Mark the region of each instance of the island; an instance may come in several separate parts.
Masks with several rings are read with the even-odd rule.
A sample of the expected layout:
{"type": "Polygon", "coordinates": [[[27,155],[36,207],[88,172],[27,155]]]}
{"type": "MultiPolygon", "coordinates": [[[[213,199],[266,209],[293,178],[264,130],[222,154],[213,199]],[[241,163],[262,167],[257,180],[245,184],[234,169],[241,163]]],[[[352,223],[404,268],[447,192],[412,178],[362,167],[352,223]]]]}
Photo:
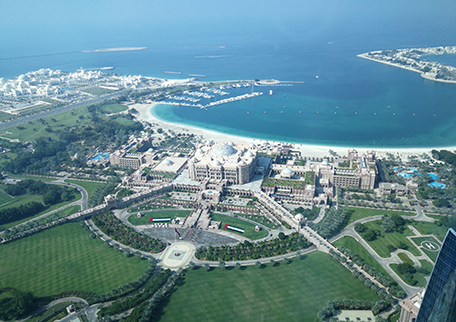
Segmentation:
{"type": "Polygon", "coordinates": [[[135,51],[144,50],[148,48],[146,47],[118,47],[114,48],[110,48],[100,49],[90,50],[82,51],[87,53],[100,52],[109,52],[128,51],[135,51]]]}
{"type": "Polygon", "coordinates": [[[374,51],[357,55],[359,57],[390,65],[420,73],[421,77],[430,80],[451,83],[456,83],[456,68],[448,65],[423,59],[423,56],[433,55],[456,54],[456,46],[417,48],[399,49],[395,49],[379,51],[374,51]]]}

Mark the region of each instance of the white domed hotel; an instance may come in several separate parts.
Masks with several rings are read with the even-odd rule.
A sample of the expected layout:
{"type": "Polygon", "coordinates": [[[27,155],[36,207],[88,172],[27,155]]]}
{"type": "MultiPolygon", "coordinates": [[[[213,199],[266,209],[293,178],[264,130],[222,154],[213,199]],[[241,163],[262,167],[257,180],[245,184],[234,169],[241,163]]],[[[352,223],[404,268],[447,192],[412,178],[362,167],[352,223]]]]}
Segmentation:
{"type": "Polygon", "coordinates": [[[253,177],[257,163],[257,154],[258,150],[255,145],[245,144],[234,144],[232,141],[226,144],[209,142],[197,149],[194,158],[190,159],[188,163],[189,172],[189,176],[192,180],[201,181],[207,180],[224,181],[233,184],[243,184],[249,182],[253,177]]]}

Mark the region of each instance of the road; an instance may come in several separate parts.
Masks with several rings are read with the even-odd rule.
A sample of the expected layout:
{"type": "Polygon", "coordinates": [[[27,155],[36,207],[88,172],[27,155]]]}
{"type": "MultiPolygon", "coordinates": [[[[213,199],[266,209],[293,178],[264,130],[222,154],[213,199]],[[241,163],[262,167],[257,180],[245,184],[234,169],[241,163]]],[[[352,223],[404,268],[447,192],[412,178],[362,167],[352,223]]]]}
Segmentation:
{"type": "MultiPolygon", "coordinates": [[[[72,206],[77,205],[81,206],[82,210],[87,209],[88,195],[87,191],[82,187],[78,185],[71,183],[63,182],[67,178],[62,178],[56,181],[51,181],[41,180],[44,181],[48,184],[53,184],[73,187],[78,190],[81,194],[81,199],[58,208],[48,212],[17,225],[16,227],[24,225],[30,222],[38,220],[48,216],[65,209],[72,206]]],[[[5,176],[6,182],[9,180],[15,180],[15,182],[22,180],[23,179],[15,179],[5,176]]],[[[38,176],[35,180],[40,180],[38,176]]],[[[1,232],[0,235],[1,237],[1,232]]]]}
{"type": "Polygon", "coordinates": [[[46,117],[62,113],[67,111],[97,103],[106,100],[110,99],[123,94],[130,90],[123,90],[118,92],[105,95],[85,101],[73,104],[36,114],[11,121],[0,124],[0,130],[3,130],[12,127],[16,126],[46,117]]]}
{"type": "MultiPolygon", "coordinates": [[[[337,240],[343,237],[348,236],[352,237],[364,247],[369,253],[387,272],[404,290],[409,296],[416,293],[422,288],[410,286],[403,281],[389,265],[392,264],[399,264],[403,262],[395,255],[390,256],[392,257],[386,258],[380,257],[368,243],[354,230],[354,226],[358,223],[364,223],[377,220],[381,220],[382,216],[374,216],[372,217],[364,218],[356,221],[350,224],[342,230],[342,232],[330,239],[330,242],[333,243],[337,240]]],[[[404,216],[404,218],[412,218],[409,216],[404,216]]]]}

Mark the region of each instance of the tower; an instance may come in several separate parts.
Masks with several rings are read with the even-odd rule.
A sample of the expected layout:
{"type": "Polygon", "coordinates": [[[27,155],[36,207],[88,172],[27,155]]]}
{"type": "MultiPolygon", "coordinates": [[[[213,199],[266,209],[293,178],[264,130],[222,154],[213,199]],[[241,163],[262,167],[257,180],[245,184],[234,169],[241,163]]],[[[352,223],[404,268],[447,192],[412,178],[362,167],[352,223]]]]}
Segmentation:
{"type": "Polygon", "coordinates": [[[445,238],[440,250],[429,281],[415,322],[432,322],[437,321],[456,322],[456,233],[451,227],[445,238]]]}

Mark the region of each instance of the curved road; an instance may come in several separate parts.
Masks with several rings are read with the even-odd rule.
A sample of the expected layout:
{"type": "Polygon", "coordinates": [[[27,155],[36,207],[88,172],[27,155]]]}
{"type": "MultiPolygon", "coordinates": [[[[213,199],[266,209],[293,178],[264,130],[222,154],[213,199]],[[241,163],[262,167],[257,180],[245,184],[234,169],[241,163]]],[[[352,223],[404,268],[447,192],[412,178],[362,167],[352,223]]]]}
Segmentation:
{"type": "MultiPolygon", "coordinates": [[[[397,254],[393,253],[391,257],[387,258],[380,257],[370,245],[354,230],[354,226],[358,223],[364,223],[377,220],[381,220],[382,216],[375,216],[371,217],[363,218],[354,222],[353,222],[343,229],[339,234],[335,236],[330,239],[331,244],[343,237],[348,236],[352,237],[364,247],[369,253],[390,275],[404,290],[408,295],[416,294],[422,287],[414,287],[407,284],[403,281],[389,265],[392,264],[399,264],[403,262],[398,258],[397,254]]],[[[434,219],[426,217],[423,213],[418,213],[417,215],[412,217],[408,216],[403,216],[403,218],[410,219],[421,220],[417,218],[425,219],[423,221],[433,221],[434,219]]]]}
{"type": "Polygon", "coordinates": [[[36,114],[0,124],[0,131],[11,127],[16,126],[46,117],[62,113],[71,110],[85,106],[97,103],[105,100],[110,99],[129,91],[130,90],[125,90],[118,92],[109,94],[92,99],[78,103],[72,104],[62,107],[36,114]]]}

